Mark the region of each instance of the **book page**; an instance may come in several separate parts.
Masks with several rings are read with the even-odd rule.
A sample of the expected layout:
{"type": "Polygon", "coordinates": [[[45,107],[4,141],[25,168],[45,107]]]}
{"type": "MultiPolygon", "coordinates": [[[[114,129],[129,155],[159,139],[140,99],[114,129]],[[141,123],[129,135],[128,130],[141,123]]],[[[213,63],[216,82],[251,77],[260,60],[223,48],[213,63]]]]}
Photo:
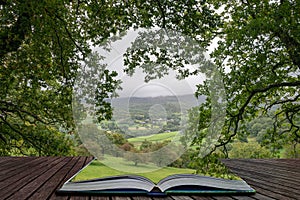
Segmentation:
{"type": "Polygon", "coordinates": [[[182,186],[199,186],[199,188],[204,187],[219,189],[230,190],[248,190],[252,188],[244,181],[242,180],[232,180],[217,178],[206,176],[195,175],[189,174],[180,174],[176,175],[170,176],[166,178],[159,182],[157,186],[163,191],[177,187],[182,186]]]}
{"type": "Polygon", "coordinates": [[[89,191],[93,192],[99,191],[99,192],[103,191],[124,190],[143,190],[148,192],[152,190],[155,185],[154,183],[153,183],[149,180],[143,177],[133,176],[114,176],[116,177],[111,177],[99,179],[95,179],[87,181],[69,182],[63,185],[63,186],[60,191],[68,192],[72,192],[89,191]]]}

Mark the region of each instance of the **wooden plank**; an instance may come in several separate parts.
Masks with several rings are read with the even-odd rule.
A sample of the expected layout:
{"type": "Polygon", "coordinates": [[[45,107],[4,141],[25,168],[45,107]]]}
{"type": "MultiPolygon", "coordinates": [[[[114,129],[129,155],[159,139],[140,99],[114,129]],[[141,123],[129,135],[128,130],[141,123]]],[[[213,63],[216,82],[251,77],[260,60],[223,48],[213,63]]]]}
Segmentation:
{"type": "MultiPolygon", "coordinates": [[[[151,197],[147,196],[133,196],[132,199],[135,200],[151,200],[151,197]]],[[[155,199],[154,197],[153,199],[155,199]]]]}
{"type": "Polygon", "coordinates": [[[69,200],[90,200],[90,196],[70,196],[69,200]]]}
{"type": "Polygon", "coordinates": [[[298,167],[300,167],[300,159],[299,158],[295,158],[293,159],[277,159],[280,160],[284,160],[282,161],[287,163],[286,164],[290,166],[290,164],[296,166],[297,166],[298,169],[300,169],[298,167]]]}
{"type": "MultiPolygon", "coordinates": [[[[11,196],[15,192],[16,192],[25,185],[36,177],[42,174],[45,170],[57,163],[59,163],[54,161],[63,157],[5,157],[0,159],[1,161],[5,160],[6,166],[11,166],[19,164],[16,169],[8,171],[11,173],[4,174],[7,176],[1,176],[2,179],[7,178],[5,181],[0,181],[0,185],[3,184],[2,190],[0,192],[1,197],[7,197],[11,196]],[[50,159],[52,163],[49,166],[50,159]],[[10,162],[10,164],[7,163],[10,162]]],[[[77,163],[72,163],[77,165],[69,171],[65,170],[62,171],[67,173],[65,174],[60,174],[65,180],[58,182],[62,185],[65,181],[82,168],[85,164],[93,159],[92,157],[81,157],[81,162],[77,163]]],[[[43,192],[49,193],[53,193],[59,187],[56,187],[53,181],[52,183],[53,177],[50,182],[46,181],[45,185],[47,186],[52,185],[52,190],[50,186],[49,188],[45,187],[44,188],[43,192]]],[[[39,199],[46,199],[39,192],[33,196],[39,196],[38,200],[39,199]]],[[[55,193],[50,199],[56,199],[55,193]]],[[[59,177],[57,175],[54,180],[58,181],[59,177]]],[[[68,199],[70,197],[66,196],[64,199],[68,199]]],[[[67,165],[68,169],[70,168],[70,165],[67,165]]],[[[1,165],[1,170],[3,166],[1,165]]],[[[2,172],[4,171],[0,170],[2,172]]]]}
{"type": "MultiPolygon", "coordinates": [[[[4,169],[12,167],[10,166],[15,166],[14,162],[15,163],[20,163],[24,162],[24,159],[30,159],[33,157],[3,157],[4,161],[5,162],[1,163],[1,168],[4,169]]],[[[2,160],[2,157],[1,158],[2,160]]]]}
{"type": "Polygon", "coordinates": [[[112,195],[111,200],[131,200],[131,198],[127,196],[113,196],[112,195]]]}
{"type": "MultiPolygon", "coordinates": [[[[270,185],[259,182],[255,179],[250,178],[242,175],[243,174],[239,174],[244,180],[254,188],[257,192],[276,199],[283,199],[287,200],[290,199],[294,199],[294,197],[292,197],[288,196],[287,192],[280,191],[276,190],[272,187],[270,185]]],[[[292,195],[295,196],[297,195],[292,195]]]]}
{"type": "MultiPolygon", "coordinates": [[[[107,196],[91,196],[91,200],[108,200],[111,199],[107,196]]],[[[129,198],[128,200],[130,200],[129,198]]],[[[125,199],[124,198],[124,200],[125,200],[125,199]]]]}
{"type": "MultiPolygon", "coordinates": [[[[62,178],[61,180],[57,185],[56,191],[58,189],[69,179],[80,170],[94,158],[91,157],[80,157],[78,161],[75,164],[71,170],[63,177],[62,178]]],[[[54,192],[51,196],[50,199],[54,198],[57,199],[63,200],[68,199],[68,196],[66,195],[58,195],[54,192]]]]}
{"type": "MultiPolygon", "coordinates": [[[[47,165],[42,161],[46,159],[44,159],[42,158],[38,165],[35,161],[30,162],[30,160],[28,163],[26,158],[25,161],[22,162],[27,165],[23,166],[25,165],[20,165],[23,167],[21,168],[16,168],[18,167],[14,168],[19,170],[15,170],[5,173],[7,174],[1,175],[0,190],[4,190],[4,188],[9,186],[10,185],[23,178],[29,175],[33,172],[36,167],[40,168],[44,165],[47,165]],[[26,169],[28,170],[23,170],[26,169]]],[[[0,192],[0,196],[2,193],[0,192]]]]}
{"type": "MultiPolygon", "coordinates": [[[[15,193],[7,199],[11,199],[13,200],[15,199],[28,198],[40,187],[51,177],[65,166],[72,158],[70,157],[61,157],[58,163],[54,163],[56,164],[52,166],[50,162],[49,165],[46,170],[45,172],[39,174],[39,176],[37,176],[32,180],[25,183],[28,183],[21,188],[19,188],[18,192],[15,193]]],[[[50,157],[50,161],[52,160],[50,157]]]]}
{"type": "Polygon", "coordinates": [[[282,191],[285,193],[292,193],[299,194],[300,196],[300,191],[297,189],[293,188],[289,185],[283,184],[285,183],[280,182],[280,178],[279,180],[274,180],[273,178],[269,178],[264,176],[262,176],[259,174],[251,173],[243,170],[237,169],[232,169],[232,171],[234,171],[243,177],[244,177],[248,180],[253,180],[262,185],[265,185],[269,187],[270,189],[278,191],[282,191]]]}
{"type": "Polygon", "coordinates": [[[73,157],[65,166],[51,177],[37,190],[35,192],[30,198],[35,199],[46,199],[50,197],[56,190],[62,178],[64,178],[68,172],[69,171],[73,168],[75,164],[79,161],[79,157],[73,157]]]}
{"type": "Polygon", "coordinates": [[[230,197],[234,198],[232,199],[239,200],[254,200],[256,199],[252,197],[254,196],[239,195],[234,195],[230,197]]]}
{"type": "MultiPolygon", "coordinates": [[[[276,185],[272,184],[271,185],[269,184],[270,174],[267,175],[267,180],[261,181],[261,175],[258,175],[253,172],[248,172],[250,171],[249,167],[250,165],[253,171],[253,167],[256,171],[260,171],[256,167],[263,165],[264,167],[268,167],[265,171],[272,172],[277,175],[283,175],[277,171],[274,172],[274,167],[268,163],[264,165],[261,159],[260,161],[261,163],[254,166],[252,166],[252,160],[246,160],[247,162],[246,163],[244,159],[234,159],[232,160],[222,160],[222,162],[226,164],[225,165],[229,167],[229,169],[238,175],[256,189],[257,193],[267,198],[282,199],[292,199],[297,198],[297,196],[293,191],[281,190],[281,188],[278,189],[276,185]]],[[[294,176],[294,179],[299,179],[299,176],[294,176]]],[[[276,160],[276,162],[280,162],[280,160],[276,160]]],[[[286,170],[285,173],[287,173],[286,170]]]]}
{"type": "Polygon", "coordinates": [[[275,198],[271,198],[271,197],[260,194],[261,193],[257,193],[251,197],[255,198],[253,199],[266,200],[275,200],[275,198]]]}
{"type": "Polygon", "coordinates": [[[177,200],[193,200],[193,198],[189,196],[185,196],[178,195],[174,196],[171,196],[172,199],[177,200]]]}
{"type": "Polygon", "coordinates": [[[191,195],[192,198],[196,200],[213,200],[213,199],[212,195],[207,195],[204,194],[200,195],[191,195]]]}
{"type": "Polygon", "coordinates": [[[5,156],[0,156],[0,166],[1,166],[8,162],[11,162],[12,158],[13,157],[5,156]]]}
{"type": "MultiPolygon", "coordinates": [[[[24,175],[27,173],[23,171],[25,170],[23,169],[28,169],[28,168],[32,169],[32,168],[41,164],[45,159],[44,157],[37,157],[37,158],[33,160],[29,159],[24,159],[23,162],[19,163],[20,164],[15,163],[16,166],[13,169],[12,167],[10,168],[1,170],[0,181],[0,191],[2,187],[3,187],[1,183],[5,181],[6,187],[9,183],[9,179],[15,179],[12,177],[17,176],[19,177],[17,178],[21,178],[20,176],[21,174],[24,175]]],[[[14,160],[11,160],[11,162],[14,162],[14,160]]],[[[2,166],[1,167],[2,169],[2,166]]]]}
{"type": "Polygon", "coordinates": [[[271,197],[264,196],[258,193],[255,193],[255,194],[247,196],[248,195],[239,195],[223,196],[225,195],[212,196],[213,199],[218,200],[231,200],[235,199],[248,200],[253,200],[257,199],[264,200],[274,200],[274,198],[269,198],[271,197]]]}
{"type": "Polygon", "coordinates": [[[288,174],[290,176],[300,176],[300,171],[299,169],[300,167],[298,168],[293,165],[289,165],[280,163],[278,160],[265,161],[265,163],[261,160],[229,160],[231,161],[227,163],[225,160],[224,162],[226,166],[237,166],[235,165],[246,167],[252,167],[259,168],[264,171],[269,171],[271,167],[273,173],[274,172],[280,174],[283,172],[284,174],[288,174]]]}
{"type": "MultiPolygon", "coordinates": [[[[259,167],[263,169],[269,170],[271,168],[277,170],[275,171],[279,173],[282,172],[288,172],[298,176],[300,174],[299,170],[295,170],[295,166],[292,166],[288,165],[284,167],[284,164],[283,166],[276,164],[275,160],[274,162],[267,161],[269,162],[265,163],[261,162],[263,161],[258,162],[249,160],[250,161],[244,160],[229,160],[222,162],[227,166],[233,166],[238,165],[242,167],[254,167],[255,165],[255,168],[259,167]]],[[[278,164],[278,161],[277,162],[278,164]]]]}
{"type": "Polygon", "coordinates": [[[202,194],[202,196],[198,195],[195,195],[191,196],[193,199],[198,200],[213,200],[213,198],[212,197],[207,195],[203,196],[202,194]]]}
{"type": "Polygon", "coordinates": [[[273,159],[267,159],[263,160],[259,159],[253,159],[250,161],[240,161],[243,162],[247,162],[247,165],[258,165],[263,166],[267,168],[274,168],[278,170],[288,171],[291,173],[295,173],[299,175],[300,173],[299,169],[300,167],[300,159],[291,161],[289,163],[287,160],[273,159]]]}
{"type": "Polygon", "coordinates": [[[272,190],[271,188],[264,186],[262,186],[258,184],[257,183],[250,180],[248,180],[246,181],[250,183],[249,184],[253,185],[253,186],[256,191],[256,195],[260,194],[267,197],[275,199],[293,199],[289,197],[288,197],[284,194],[280,194],[273,191],[272,190]]]}
{"type": "MultiPolygon", "coordinates": [[[[244,160],[253,163],[260,163],[266,165],[273,165],[271,166],[277,165],[275,166],[286,168],[292,170],[299,169],[300,167],[300,159],[247,159],[249,160],[244,160]]],[[[298,171],[300,170],[296,170],[298,171]]]]}
{"type": "Polygon", "coordinates": [[[20,173],[15,176],[14,176],[9,179],[4,180],[6,181],[1,182],[1,187],[3,183],[4,187],[1,188],[0,192],[0,196],[4,198],[6,198],[16,192],[20,189],[25,185],[29,183],[33,180],[38,176],[45,172],[48,168],[53,166],[54,165],[59,162],[60,159],[56,158],[51,160],[52,163],[48,163],[49,159],[45,157],[43,162],[36,166],[30,166],[25,169],[27,170],[20,171],[20,173]]]}
{"type": "Polygon", "coordinates": [[[212,196],[212,199],[217,200],[233,200],[233,198],[229,196],[219,195],[217,196],[212,196]]]}
{"type": "Polygon", "coordinates": [[[236,173],[244,177],[247,177],[247,179],[255,180],[255,181],[260,183],[261,184],[267,185],[274,190],[281,191],[285,193],[293,193],[296,195],[298,194],[300,197],[300,192],[297,186],[297,189],[292,187],[292,184],[290,183],[286,183],[286,181],[279,178],[264,175],[260,173],[254,172],[256,171],[251,172],[241,169],[238,167],[231,167],[231,170],[236,173]]]}
{"type": "Polygon", "coordinates": [[[29,163],[36,158],[34,157],[10,157],[12,158],[5,161],[7,162],[2,163],[1,166],[0,176],[1,176],[8,173],[10,171],[12,171],[16,169],[17,168],[19,168],[19,166],[24,164],[29,163]]]}
{"type": "Polygon", "coordinates": [[[247,174],[250,176],[257,177],[259,177],[257,178],[268,182],[272,182],[276,184],[281,185],[284,187],[288,186],[288,187],[297,191],[300,187],[300,183],[298,178],[295,179],[295,177],[300,177],[300,176],[293,176],[287,175],[285,174],[289,172],[274,173],[274,171],[276,170],[272,169],[268,169],[267,171],[263,171],[260,167],[256,168],[250,167],[246,167],[239,165],[234,165],[229,167],[231,170],[235,170],[236,173],[240,173],[247,174]],[[271,171],[271,170],[275,170],[273,171],[271,171]]]}
{"type": "Polygon", "coordinates": [[[263,177],[269,180],[265,180],[267,181],[271,180],[272,181],[278,183],[282,185],[288,185],[293,188],[297,190],[300,186],[300,180],[296,177],[300,177],[300,175],[294,174],[290,174],[290,172],[281,170],[282,171],[276,171],[276,169],[270,168],[266,168],[262,169],[257,166],[246,165],[242,164],[239,162],[235,162],[230,164],[226,164],[229,168],[233,170],[238,171],[248,172],[252,174],[255,174],[260,177],[263,177]]]}

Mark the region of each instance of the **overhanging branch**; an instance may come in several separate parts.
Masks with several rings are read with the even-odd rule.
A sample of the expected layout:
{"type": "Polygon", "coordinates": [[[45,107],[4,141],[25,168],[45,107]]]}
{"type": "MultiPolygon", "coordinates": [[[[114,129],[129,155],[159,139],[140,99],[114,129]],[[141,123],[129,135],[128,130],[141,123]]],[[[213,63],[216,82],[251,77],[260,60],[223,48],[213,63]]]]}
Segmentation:
{"type": "Polygon", "coordinates": [[[224,146],[229,143],[232,139],[233,137],[237,135],[238,128],[240,120],[242,120],[242,116],[244,113],[246,108],[252,99],[256,94],[266,92],[270,90],[275,88],[286,87],[293,87],[300,86],[300,81],[297,81],[293,82],[284,82],[271,84],[264,88],[258,88],[251,91],[246,101],[241,107],[237,115],[233,115],[231,121],[230,119],[229,125],[227,131],[228,134],[230,131],[231,126],[234,124],[234,128],[233,133],[229,135],[228,139],[227,139],[219,144],[215,145],[213,149],[211,150],[210,154],[214,152],[218,147],[224,146]]]}

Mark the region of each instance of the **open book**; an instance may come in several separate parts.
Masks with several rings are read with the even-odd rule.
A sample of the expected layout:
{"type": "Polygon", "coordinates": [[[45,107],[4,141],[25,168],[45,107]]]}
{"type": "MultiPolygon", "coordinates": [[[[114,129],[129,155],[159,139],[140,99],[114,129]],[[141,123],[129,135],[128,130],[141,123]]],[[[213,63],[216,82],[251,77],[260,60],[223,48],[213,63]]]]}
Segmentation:
{"type": "Polygon", "coordinates": [[[256,191],[250,187],[245,181],[241,180],[230,180],[205,176],[201,176],[192,174],[177,174],[166,177],[156,184],[150,180],[144,177],[140,176],[133,175],[115,176],[104,178],[85,181],[71,182],[66,182],[58,192],[59,193],[88,193],[111,194],[135,194],[156,195],[179,194],[189,194],[212,193],[253,193],[256,191]]]}

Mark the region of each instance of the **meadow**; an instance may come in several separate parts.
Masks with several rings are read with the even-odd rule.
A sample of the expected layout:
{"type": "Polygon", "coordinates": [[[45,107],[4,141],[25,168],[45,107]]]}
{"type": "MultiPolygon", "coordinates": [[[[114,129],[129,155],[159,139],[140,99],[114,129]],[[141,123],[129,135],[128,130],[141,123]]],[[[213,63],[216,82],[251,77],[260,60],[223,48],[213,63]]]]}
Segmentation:
{"type": "MultiPolygon", "coordinates": [[[[106,162],[117,163],[120,168],[124,169],[124,171],[120,171],[112,168],[105,165],[99,160],[95,160],[78,174],[75,177],[72,181],[88,180],[93,179],[106,177],[111,176],[126,175],[130,174],[135,175],[140,175],[150,179],[151,180],[156,183],[163,178],[173,174],[191,174],[197,172],[192,169],[182,168],[166,167],[158,169],[156,165],[152,164],[139,164],[138,166],[134,166],[132,162],[124,160],[123,158],[110,157],[106,157],[106,162]],[[146,168],[150,172],[144,173],[134,173],[146,168]],[[132,173],[125,172],[126,171],[132,171],[132,173]]],[[[110,163],[109,166],[113,166],[110,163]]]]}
{"type": "Polygon", "coordinates": [[[179,137],[177,137],[178,131],[173,131],[175,132],[169,132],[154,134],[146,136],[142,136],[138,137],[130,138],[127,140],[131,143],[135,145],[133,146],[140,146],[142,142],[146,140],[152,142],[162,142],[168,140],[172,141],[173,139],[174,141],[179,139],[179,137]]]}

